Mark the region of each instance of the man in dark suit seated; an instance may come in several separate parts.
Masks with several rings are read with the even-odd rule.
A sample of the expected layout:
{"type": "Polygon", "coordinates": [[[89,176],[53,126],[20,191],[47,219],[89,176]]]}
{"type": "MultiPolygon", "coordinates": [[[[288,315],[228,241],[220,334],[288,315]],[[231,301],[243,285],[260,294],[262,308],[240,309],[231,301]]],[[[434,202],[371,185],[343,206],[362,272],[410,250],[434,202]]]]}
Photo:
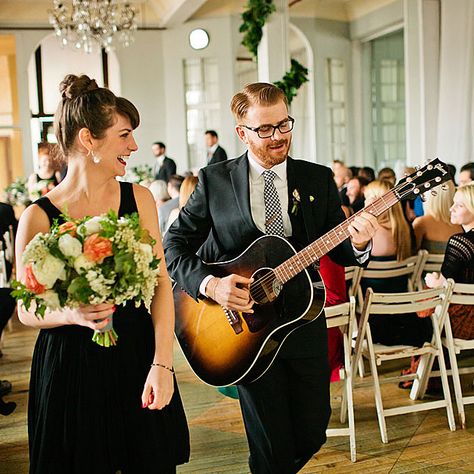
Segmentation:
{"type": "MultiPolygon", "coordinates": [[[[171,277],[193,298],[211,298],[225,308],[244,313],[251,313],[253,304],[248,289],[251,279],[235,274],[218,278],[204,262],[223,262],[236,258],[253,242],[266,233],[283,236],[299,249],[304,247],[343,221],[344,216],[331,170],[323,166],[288,157],[294,120],[289,116],[286,96],[273,84],[255,83],[247,86],[231,100],[231,109],[237,121],[236,132],[249,151],[238,158],[200,169],[198,186],[164,238],[165,257],[171,277]]],[[[250,452],[249,466],[253,474],[285,474],[298,472],[326,441],[326,429],[330,415],[329,378],[326,323],[323,315],[289,334],[267,371],[254,382],[237,385],[250,452]]],[[[375,217],[364,212],[349,227],[350,237],[329,253],[333,260],[345,266],[363,264],[369,259],[370,241],[378,226],[375,217]]]]}
{"type": "Polygon", "coordinates": [[[218,144],[218,133],[214,130],[207,130],[205,133],[205,137],[207,148],[207,165],[213,164],[227,160],[227,154],[225,150],[218,144]]]}
{"type": "Polygon", "coordinates": [[[154,177],[155,180],[162,180],[168,182],[170,177],[175,174],[177,169],[176,164],[174,160],[166,156],[166,145],[162,142],[155,142],[152,146],[152,150],[154,155],[156,159],[153,169],[154,177]]]}

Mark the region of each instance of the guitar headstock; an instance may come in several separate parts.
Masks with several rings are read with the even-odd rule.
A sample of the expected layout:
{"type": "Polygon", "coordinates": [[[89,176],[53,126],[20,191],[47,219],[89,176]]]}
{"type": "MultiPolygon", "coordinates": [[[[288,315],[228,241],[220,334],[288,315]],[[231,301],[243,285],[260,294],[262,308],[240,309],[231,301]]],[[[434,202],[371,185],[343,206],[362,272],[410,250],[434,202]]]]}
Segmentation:
{"type": "Polygon", "coordinates": [[[439,185],[452,179],[448,166],[437,158],[415,172],[399,181],[393,190],[399,199],[413,199],[439,185]]]}

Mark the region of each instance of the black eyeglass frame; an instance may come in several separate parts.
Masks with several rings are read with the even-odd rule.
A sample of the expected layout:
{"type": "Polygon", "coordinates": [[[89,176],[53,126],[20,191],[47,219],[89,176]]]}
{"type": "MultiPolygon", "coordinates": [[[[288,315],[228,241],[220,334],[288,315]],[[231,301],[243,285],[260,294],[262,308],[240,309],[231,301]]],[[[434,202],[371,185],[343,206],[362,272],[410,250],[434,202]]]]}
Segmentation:
{"type": "Polygon", "coordinates": [[[250,127],[242,124],[240,126],[257,133],[258,137],[262,139],[270,138],[273,137],[274,133],[275,133],[276,129],[278,129],[280,133],[285,134],[290,132],[293,130],[294,126],[295,119],[293,117],[289,116],[288,115],[288,119],[283,121],[279,124],[275,126],[271,125],[264,125],[257,127],[250,127]],[[263,138],[260,134],[260,129],[263,127],[272,127],[273,129],[271,134],[267,136],[263,136],[263,138]],[[291,128],[290,129],[286,131],[282,131],[280,128],[286,121],[290,123],[291,124],[291,128]]]}

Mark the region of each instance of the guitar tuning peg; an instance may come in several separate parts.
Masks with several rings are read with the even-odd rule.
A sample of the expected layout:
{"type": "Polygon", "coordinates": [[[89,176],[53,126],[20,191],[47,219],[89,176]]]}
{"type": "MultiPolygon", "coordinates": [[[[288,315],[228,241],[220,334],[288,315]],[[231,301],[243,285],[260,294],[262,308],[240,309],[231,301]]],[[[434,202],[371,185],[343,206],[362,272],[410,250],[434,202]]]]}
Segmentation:
{"type": "Polygon", "coordinates": [[[425,188],[427,189],[431,187],[431,184],[428,182],[427,181],[424,185],[425,188]]]}
{"type": "Polygon", "coordinates": [[[447,191],[449,190],[449,186],[446,184],[445,184],[441,185],[442,192],[443,191],[447,191]]]}
{"type": "Polygon", "coordinates": [[[437,191],[433,190],[431,190],[431,196],[433,196],[433,197],[437,196],[438,192],[437,194],[437,191]]]}
{"type": "Polygon", "coordinates": [[[423,192],[420,196],[420,198],[422,202],[426,202],[427,198],[425,194],[423,192]]]}

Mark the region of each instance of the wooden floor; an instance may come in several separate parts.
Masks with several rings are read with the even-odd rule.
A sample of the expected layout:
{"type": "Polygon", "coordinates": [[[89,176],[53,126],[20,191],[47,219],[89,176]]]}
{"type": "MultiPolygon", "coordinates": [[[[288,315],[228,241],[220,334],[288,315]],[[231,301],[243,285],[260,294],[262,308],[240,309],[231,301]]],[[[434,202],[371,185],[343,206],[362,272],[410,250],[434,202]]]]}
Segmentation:
{"type": "MultiPolygon", "coordinates": [[[[389,418],[387,423],[390,443],[384,446],[380,440],[372,393],[368,388],[355,390],[357,446],[358,461],[354,464],[350,461],[348,438],[331,438],[324,447],[307,465],[301,472],[309,474],[330,471],[336,473],[358,472],[373,473],[455,473],[474,472],[474,405],[467,408],[468,430],[449,431],[444,409],[389,418]]],[[[177,349],[175,365],[180,388],[186,410],[191,433],[191,459],[189,463],[178,468],[178,473],[247,473],[248,450],[237,401],[225,397],[212,388],[201,384],[191,372],[177,349]]],[[[0,379],[8,379],[13,383],[14,391],[4,399],[18,403],[18,409],[9,417],[0,417],[0,474],[22,474],[28,472],[28,458],[26,420],[26,412],[30,363],[36,332],[15,322],[13,332],[6,332],[3,349],[4,356],[0,360],[0,379]]],[[[387,407],[401,399],[407,400],[408,392],[393,386],[385,385],[382,390],[387,407]]],[[[337,427],[338,406],[335,400],[332,426],[337,427]]],[[[340,390],[339,384],[332,384],[333,394],[336,398],[340,390]]]]}

